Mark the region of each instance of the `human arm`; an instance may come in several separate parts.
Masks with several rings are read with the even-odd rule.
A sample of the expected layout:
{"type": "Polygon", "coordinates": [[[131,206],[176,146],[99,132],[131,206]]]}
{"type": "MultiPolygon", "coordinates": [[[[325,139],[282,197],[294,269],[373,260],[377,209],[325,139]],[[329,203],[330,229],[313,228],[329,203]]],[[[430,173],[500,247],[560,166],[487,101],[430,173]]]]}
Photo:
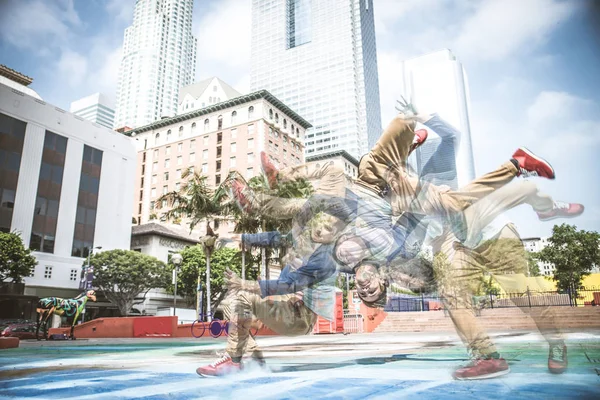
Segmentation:
{"type": "Polygon", "coordinates": [[[270,247],[274,248],[288,246],[290,245],[287,238],[287,235],[281,235],[281,233],[277,231],[272,231],[268,232],[265,232],[253,234],[242,234],[241,239],[243,247],[270,247]]]}

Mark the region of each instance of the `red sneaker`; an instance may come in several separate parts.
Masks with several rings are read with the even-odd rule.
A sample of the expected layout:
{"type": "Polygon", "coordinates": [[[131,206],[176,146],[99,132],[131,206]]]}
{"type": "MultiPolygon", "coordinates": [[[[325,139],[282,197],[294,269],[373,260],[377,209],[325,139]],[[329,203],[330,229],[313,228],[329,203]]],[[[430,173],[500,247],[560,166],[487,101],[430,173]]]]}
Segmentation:
{"type": "Polygon", "coordinates": [[[206,366],[201,367],[197,368],[196,372],[202,376],[208,377],[221,376],[230,374],[240,372],[242,368],[241,363],[234,362],[228,354],[227,354],[222,357],[213,363],[206,366]]]}
{"type": "Polygon", "coordinates": [[[510,369],[507,362],[503,358],[495,359],[476,359],[466,366],[458,368],[453,374],[453,378],[460,380],[471,380],[492,378],[504,375],[509,373],[510,369]]]}
{"type": "Polygon", "coordinates": [[[232,180],[231,186],[232,194],[236,201],[239,207],[242,211],[249,212],[251,211],[251,202],[248,195],[249,193],[249,189],[247,185],[242,181],[238,179],[232,180]]]}
{"type": "Polygon", "coordinates": [[[276,185],[277,181],[278,169],[274,163],[272,162],[264,151],[262,151],[260,157],[261,155],[261,166],[264,174],[266,175],[270,188],[272,188],[276,185]]]}
{"type": "Polygon", "coordinates": [[[530,176],[538,176],[550,179],[555,179],[555,174],[554,170],[550,164],[542,158],[537,156],[527,149],[521,146],[513,155],[512,158],[518,162],[519,166],[519,171],[517,176],[529,177],[530,176]]]}
{"type": "Polygon", "coordinates": [[[574,203],[568,203],[555,201],[554,205],[552,210],[545,212],[537,212],[538,217],[542,221],[546,221],[558,218],[572,218],[576,217],[580,215],[584,212],[584,207],[582,204],[574,203]]]}
{"type": "Polygon", "coordinates": [[[423,129],[420,129],[415,131],[415,135],[412,143],[409,149],[408,155],[409,155],[420,146],[427,140],[428,134],[427,130],[423,129]]]}
{"type": "Polygon", "coordinates": [[[568,366],[567,351],[567,347],[563,344],[558,345],[550,345],[548,361],[548,368],[551,373],[556,374],[561,374],[566,371],[568,366]]]}

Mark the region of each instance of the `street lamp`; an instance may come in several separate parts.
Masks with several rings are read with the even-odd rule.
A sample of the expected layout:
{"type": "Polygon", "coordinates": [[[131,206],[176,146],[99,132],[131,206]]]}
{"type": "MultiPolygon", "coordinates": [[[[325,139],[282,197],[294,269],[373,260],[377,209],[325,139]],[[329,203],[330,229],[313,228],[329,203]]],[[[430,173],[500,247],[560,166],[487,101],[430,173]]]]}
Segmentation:
{"type": "MultiPolygon", "coordinates": [[[[90,290],[92,285],[91,285],[93,278],[88,281],[88,271],[90,271],[90,258],[92,254],[94,249],[98,249],[98,250],[102,249],[102,246],[97,246],[93,248],[88,246],[87,266],[84,267],[84,276],[83,283],[80,288],[86,292],[89,288],[90,290]]],[[[81,315],[81,322],[82,324],[85,320],[85,308],[83,308],[81,315]]]]}
{"type": "Polygon", "coordinates": [[[173,298],[174,308],[174,312],[173,316],[176,316],[176,308],[177,286],[177,275],[179,267],[182,261],[182,256],[178,253],[171,255],[171,260],[173,263],[175,267],[173,271],[174,294],[174,300],[173,298]]]}

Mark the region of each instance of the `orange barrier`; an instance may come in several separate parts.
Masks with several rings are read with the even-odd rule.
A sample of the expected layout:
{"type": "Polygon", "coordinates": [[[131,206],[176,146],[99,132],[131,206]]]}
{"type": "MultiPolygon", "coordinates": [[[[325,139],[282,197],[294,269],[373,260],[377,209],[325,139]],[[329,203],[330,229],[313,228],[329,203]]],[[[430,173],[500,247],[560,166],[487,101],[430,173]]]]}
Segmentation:
{"type": "Polygon", "coordinates": [[[16,337],[4,337],[0,338],[0,349],[4,349],[15,348],[19,347],[20,340],[16,337]]]}
{"type": "Polygon", "coordinates": [[[336,293],[336,300],[334,312],[334,321],[329,321],[319,315],[313,329],[313,334],[323,334],[344,333],[344,325],[343,302],[343,293],[344,292],[340,291],[336,293]]]}
{"type": "Polygon", "coordinates": [[[363,332],[368,333],[373,332],[383,321],[386,317],[387,313],[381,309],[377,308],[370,308],[362,303],[360,305],[360,312],[364,318],[363,332]]]}

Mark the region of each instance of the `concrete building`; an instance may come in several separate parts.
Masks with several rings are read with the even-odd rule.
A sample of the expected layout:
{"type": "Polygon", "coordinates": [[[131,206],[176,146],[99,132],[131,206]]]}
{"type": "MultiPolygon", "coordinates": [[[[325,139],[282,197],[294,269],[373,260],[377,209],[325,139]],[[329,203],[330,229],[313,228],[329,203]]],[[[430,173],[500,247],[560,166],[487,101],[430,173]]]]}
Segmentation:
{"type": "Polygon", "coordinates": [[[165,116],[173,116],[177,113],[179,88],[192,83],[195,75],[197,40],[192,34],[192,18],[193,0],[136,0],[135,5],[133,23],[125,30],[122,59],[119,74],[115,128],[127,126],[138,127],[148,124],[165,116]]]}
{"type": "Polygon", "coordinates": [[[43,100],[42,99],[39,94],[32,89],[28,87],[33,81],[33,78],[27,76],[4,65],[0,63],[0,84],[4,85],[17,90],[22,93],[26,94],[39,100],[43,100]]]}
{"type": "MultiPolygon", "coordinates": [[[[548,245],[548,238],[533,237],[531,238],[522,238],[521,241],[522,241],[526,251],[533,253],[536,253],[540,251],[548,245]]],[[[555,268],[553,264],[539,261],[537,262],[541,275],[552,276],[555,268]]]]}
{"type": "Polygon", "coordinates": [[[134,192],[135,148],[130,138],[92,123],[20,91],[0,84],[0,231],[19,231],[25,245],[32,249],[38,263],[32,275],[25,278],[25,295],[69,297],[77,294],[82,264],[90,249],[101,246],[102,250],[129,249],[132,214],[131,198],[134,192]]]}
{"type": "Polygon", "coordinates": [[[267,89],[290,107],[312,123],[314,127],[308,131],[305,139],[306,157],[342,150],[357,158],[364,154],[375,144],[381,133],[380,103],[375,35],[373,0],[252,0],[251,77],[251,90],[267,89]]]}
{"type": "Polygon", "coordinates": [[[161,120],[128,132],[134,137],[138,152],[134,204],[134,215],[141,225],[158,216],[154,210],[155,201],[163,194],[181,189],[182,174],[188,167],[206,176],[208,185],[215,187],[226,178],[229,170],[235,169],[248,179],[260,172],[260,152],[265,151],[281,168],[304,163],[303,140],[306,129],[312,125],[267,91],[262,90],[171,118],[161,120]]]}
{"type": "MultiPolygon", "coordinates": [[[[438,176],[433,182],[447,185],[455,189],[465,185],[475,178],[475,171],[472,147],[469,114],[470,102],[468,82],[466,73],[462,65],[448,48],[436,52],[404,61],[400,74],[402,86],[400,95],[411,100],[420,112],[437,113],[460,131],[462,135],[454,150],[450,149],[444,153],[443,167],[449,172],[438,176]]],[[[422,169],[440,144],[440,137],[431,133],[426,143],[422,146],[411,156],[409,163],[419,174],[422,169]]]]}
{"type": "Polygon", "coordinates": [[[114,104],[108,97],[100,93],[97,93],[72,102],[70,106],[70,112],[85,119],[98,124],[109,129],[113,129],[114,123],[114,104]]]}
{"type": "Polygon", "coordinates": [[[238,97],[243,95],[223,81],[216,77],[213,77],[185,87],[181,88],[179,92],[179,97],[178,114],[186,113],[219,103],[238,97]]]}
{"type": "Polygon", "coordinates": [[[355,179],[357,178],[359,161],[357,160],[344,150],[328,153],[307,157],[306,158],[306,164],[320,163],[328,161],[334,161],[344,166],[344,170],[348,178],[355,179]]]}

